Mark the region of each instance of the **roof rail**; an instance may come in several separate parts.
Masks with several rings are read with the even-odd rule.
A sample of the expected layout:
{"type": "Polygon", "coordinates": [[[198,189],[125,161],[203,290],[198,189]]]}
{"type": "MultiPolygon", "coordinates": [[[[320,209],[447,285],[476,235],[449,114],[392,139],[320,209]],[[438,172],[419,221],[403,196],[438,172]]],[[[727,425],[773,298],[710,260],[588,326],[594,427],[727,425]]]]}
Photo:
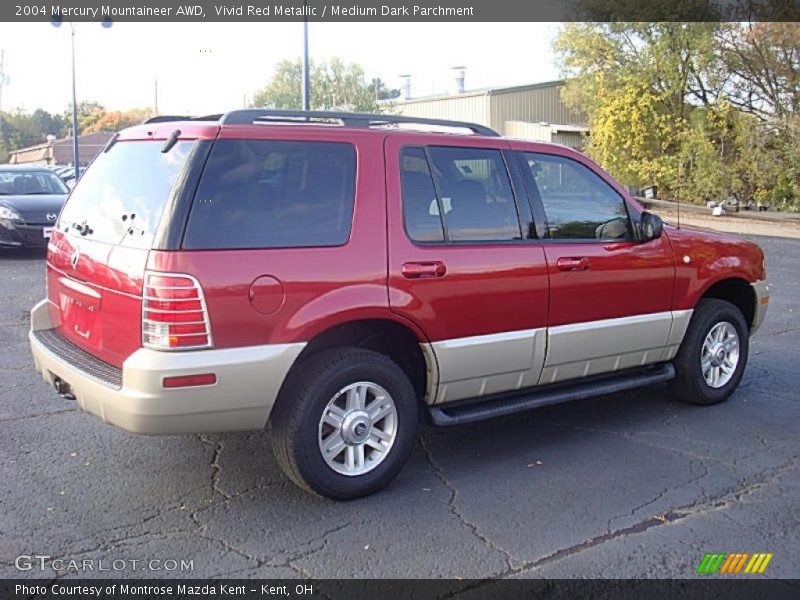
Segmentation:
{"type": "Polygon", "coordinates": [[[143,122],[143,124],[150,124],[170,122],[181,121],[219,121],[223,115],[220,114],[196,117],[181,115],[159,115],[148,119],[143,122]]]}
{"type": "Polygon", "coordinates": [[[305,111],[262,109],[245,109],[228,112],[220,117],[221,124],[252,124],[258,122],[307,122],[325,120],[338,121],[342,126],[349,127],[368,128],[372,126],[379,126],[399,124],[418,124],[445,127],[467,129],[478,135],[494,137],[500,137],[499,133],[492,129],[480,124],[458,121],[383,114],[358,113],[327,111],[305,111]]]}

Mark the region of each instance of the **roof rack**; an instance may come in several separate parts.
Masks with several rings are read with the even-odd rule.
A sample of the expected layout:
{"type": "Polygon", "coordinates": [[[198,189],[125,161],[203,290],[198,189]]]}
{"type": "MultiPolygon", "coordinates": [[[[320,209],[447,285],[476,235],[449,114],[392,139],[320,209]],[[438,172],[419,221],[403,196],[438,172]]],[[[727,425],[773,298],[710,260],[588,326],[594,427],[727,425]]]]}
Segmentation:
{"type": "Polygon", "coordinates": [[[336,121],[346,127],[368,128],[374,126],[381,126],[399,124],[418,124],[445,127],[467,129],[478,135],[494,137],[500,137],[499,133],[488,127],[479,124],[466,122],[405,116],[382,114],[339,112],[331,111],[306,111],[259,109],[244,109],[229,112],[221,116],[220,123],[225,124],[251,124],[259,122],[293,122],[336,121]]]}
{"type": "Polygon", "coordinates": [[[148,119],[143,122],[143,124],[151,124],[180,121],[219,121],[223,114],[215,114],[206,116],[196,117],[181,115],[159,115],[148,119]]]}

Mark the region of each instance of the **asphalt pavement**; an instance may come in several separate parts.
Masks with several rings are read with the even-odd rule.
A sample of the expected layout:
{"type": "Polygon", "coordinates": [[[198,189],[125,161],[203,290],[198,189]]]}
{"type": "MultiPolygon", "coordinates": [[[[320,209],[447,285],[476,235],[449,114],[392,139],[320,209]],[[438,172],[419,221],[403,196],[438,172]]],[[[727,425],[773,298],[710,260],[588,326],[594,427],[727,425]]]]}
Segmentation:
{"type": "Polygon", "coordinates": [[[750,362],[739,390],[726,404],[701,409],[673,401],[666,385],[560,405],[482,423],[443,429],[426,426],[407,466],[387,490],[368,498],[343,504],[311,497],[288,482],[270,454],[269,431],[246,434],[145,437],[119,431],[57,396],[34,370],[26,339],[31,306],[44,296],[42,252],[0,251],[0,479],[0,577],[338,577],[420,578],[571,577],[692,577],[705,552],[768,552],[774,555],[762,577],[800,578],[800,442],[800,393],[796,375],[800,357],[800,239],[754,238],[765,249],[772,296],[768,320],[752,340],[750,362]],[[51,556],[39,562],[22,558],[32,555],[51,556]]]}

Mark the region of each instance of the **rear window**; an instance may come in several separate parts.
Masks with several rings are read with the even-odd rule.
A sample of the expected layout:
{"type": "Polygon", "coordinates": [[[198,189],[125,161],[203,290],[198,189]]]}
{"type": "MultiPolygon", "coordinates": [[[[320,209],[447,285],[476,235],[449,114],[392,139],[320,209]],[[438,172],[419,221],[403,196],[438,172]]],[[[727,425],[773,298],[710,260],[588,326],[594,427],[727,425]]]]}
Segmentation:
{"type": "Polygon", "coordinates": [[[178,141],[168,152],[161,152],[164,142],[131,141],[116,143],[108,152],[99,154],[72,192],[62,212],[58,228],[66,232],[110,244],[150,249],[165,204],[195,142],[191,141],[178,141]]]}
{"type": "Polygon", "coordinates": [[[346,243],[350,235],[355,193],[356,159],[354,146],[345,143],[249,140],[218,140],[213,147],[197,191],[182,246],[189,249],[257,248],[338,246],[346,243]]]}

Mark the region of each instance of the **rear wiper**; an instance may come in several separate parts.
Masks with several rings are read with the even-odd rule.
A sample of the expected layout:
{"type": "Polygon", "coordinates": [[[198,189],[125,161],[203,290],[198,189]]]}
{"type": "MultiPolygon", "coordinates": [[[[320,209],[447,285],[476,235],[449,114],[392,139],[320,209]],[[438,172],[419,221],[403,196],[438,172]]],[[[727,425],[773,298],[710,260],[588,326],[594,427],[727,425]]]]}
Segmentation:
{"type": "Polygon", "coordinates": [[[178,128],[171,133],[169,137],[164,144],[161,149],[161,153],[166,153],[176,144],[181,133],[181,132],[178,128]]]}
{"type": "Polygon", "coordinates": [[[81,236],[84,237],[89,234],[93,233],[93,229],[92,229],[85,220],[82,224],[76,223],[72,223],[72,228],[78,231],[81,236]]]}
{"type": "Polygon", "coordinates": [[[118,132],[114,134],[114,135],[107,143],[102,152],[105,153],[109,152],[111,148],[115,145],[119,138],[119,132],[118,132]]]}
{"type": "Polygon", "coordinates": [[[121,238],[116,245],[121,245],[122,243],[128,235],[132,235],[137,232],[143,236],[145,233],[144,229],[137,227],[133,223],[136,217],[135,213],[126,214],[124,213],[121,218],[122,222],[128,221],[131,223],[127,226],[121,238]]]}

